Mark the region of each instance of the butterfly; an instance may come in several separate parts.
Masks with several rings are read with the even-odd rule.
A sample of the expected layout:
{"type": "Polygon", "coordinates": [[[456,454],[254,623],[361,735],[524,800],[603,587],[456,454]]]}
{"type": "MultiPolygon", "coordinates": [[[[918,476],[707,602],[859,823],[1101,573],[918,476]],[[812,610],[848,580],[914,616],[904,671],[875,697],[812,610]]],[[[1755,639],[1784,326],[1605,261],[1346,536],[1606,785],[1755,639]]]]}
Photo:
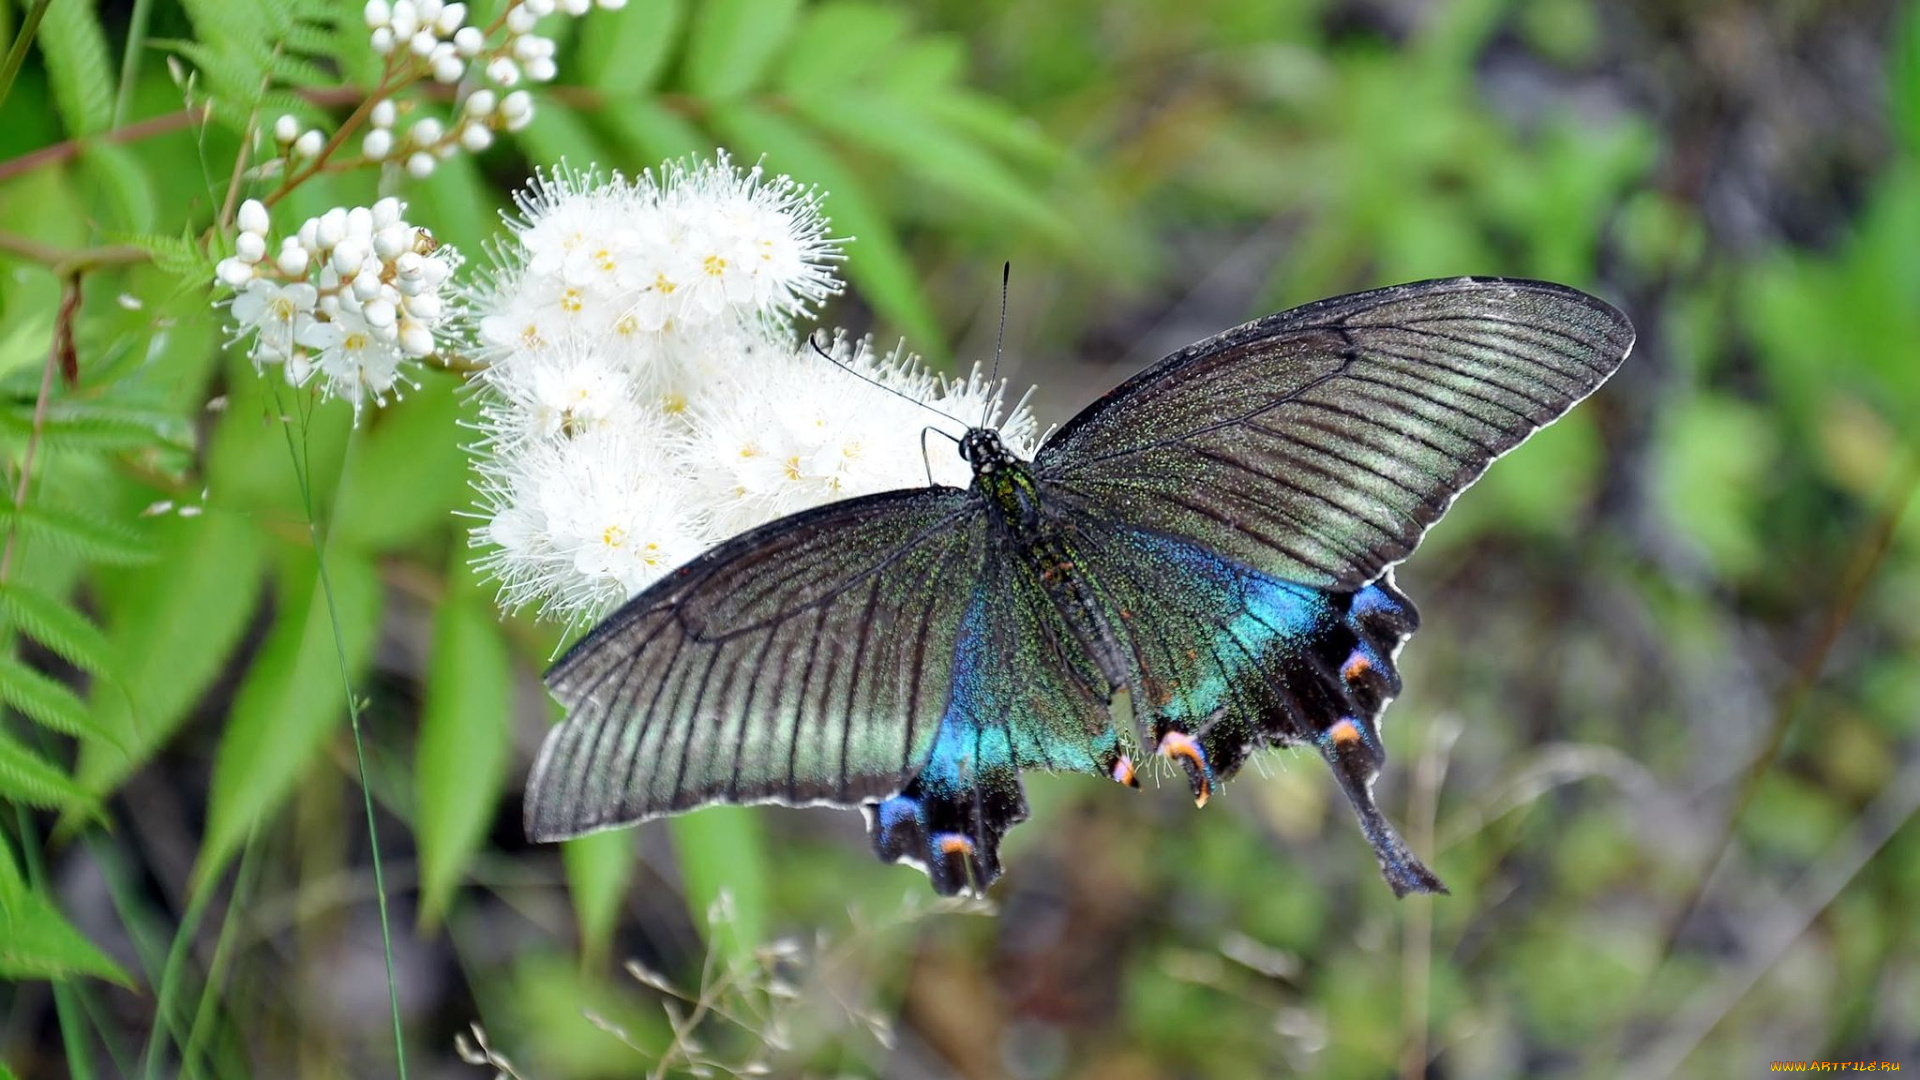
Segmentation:
{"type": "Polygon", "coordinates": [[[1461,278],[1408,284],[1319,301],[1237,327],[1172,354],[1117,387],[1049,436],[1029,463],[1009,452],[994,429],[976,426],[957,445],[973,474],[969,488],[934,485],[839,501],[778,520],[721,544],[647,588],[564,653],[545,680],[570,715],[548,734],[527,785],[525,829],[537,841],[561,839],[712,803],[863,806],[878,857],[924,868],[938,893],[982,892],[999,876],[1002,835],[1027,817],[1022,770],[1084,771],[1133,786],[1148,753],[1177,764],[1201,806],[1257,749],[1310,746],[1330,765],[1394,894],[1446,891],[1379,811],[1371,790],[1384,762],[1380,715],[1402,686],[1395,659],[1419,621],[1391,572],[1489,464],[1598,388],[1626,358],[1635,337],[1628,319],[1603,301],[1561,285],[1526,280],[1461,278]],[[1111,709],[1124,692],[1135,719],[1122,730],[1111,709]]]}

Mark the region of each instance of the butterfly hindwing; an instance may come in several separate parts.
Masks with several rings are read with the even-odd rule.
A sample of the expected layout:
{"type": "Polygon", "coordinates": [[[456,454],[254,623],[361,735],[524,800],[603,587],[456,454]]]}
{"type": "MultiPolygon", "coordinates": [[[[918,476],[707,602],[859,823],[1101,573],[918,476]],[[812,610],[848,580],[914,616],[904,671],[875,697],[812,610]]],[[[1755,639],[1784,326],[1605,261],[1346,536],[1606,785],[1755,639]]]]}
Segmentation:
{"type": "Polygon", "coordinates": [[[1401,686],[1395,662],[1400,647],[1419,625],[1415,607],[1386,580],[1349,592],[1327,592],[1270,577],[1181,539],[1136,530],[1085,512],[1074,516],[1072,527],[1083,574],[1131,658],[1130,686],[1142,744],[1183,769],[1202,804],[1258,750],[1271,746],[1311,745],[1325,757],[1352,803],[1384,873],[1396,892],[1444,891],[1437,878],[1414,857],[1375,806],[1370,788],[1384,760],[1379,734],[1379,717],[1401,686]]]}
{"type": "Polygon", "coordinates": [[[953,661],[952,692],[933,747],[913,782],[897,795],[868,807],[875,849],[883,860],[905,862],[925,867],[937,892],[983,891],[999,874],[998,844],[1004,832],[1027,815],[1018,773],[1024,769],[1105,773],[1121,753],[1108,711],[1110,687],[1044,589],[1014,551],[992,555],[965,613],[953,661]]]}
{"type": "Polygon", "coordinates": [[[569,651],[547,674],[548,686],[570,715],[550,732],[528,783],[527,830],[534,839],[557,839],[715,801],[857,802],[898,792],[930,753],[948,700],[962,615],[987,553],[987,528],[976,499],[959,488],[926,488],[844,501],[775,522],[721,545],[640,594],[569,651]]]}
{"type": "Polygon", "coordinates": [[[1467,278],[1404,285],[1327,300],[1258,320],[1175,353],[1119,387],[1066,424],[1037,454],[1034,471],[1050,487],[1117,514],[1137,527],[1186,538],[1272,576],[1317,588],[1357,590],[1411,552],[1424,532],[1492,461],[1597,388],[1625,358],[1633,331],[1620,312],[1584,293],[1545,282],[1467,278]]]}

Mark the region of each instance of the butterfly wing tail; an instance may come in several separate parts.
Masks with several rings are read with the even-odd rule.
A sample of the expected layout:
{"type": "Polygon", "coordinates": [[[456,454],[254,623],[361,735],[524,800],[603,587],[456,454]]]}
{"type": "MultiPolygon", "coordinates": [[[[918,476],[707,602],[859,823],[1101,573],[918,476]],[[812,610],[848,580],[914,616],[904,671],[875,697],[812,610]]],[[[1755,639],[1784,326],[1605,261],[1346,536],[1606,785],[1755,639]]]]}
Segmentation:
{"type": "Polygon", "coordinates": [[[1377,806],[1371,790],[1386,759],[1377,726],[1380,715],[1401,686],[1394,660],[1399,648],[1417,626],[1417,615],[1411,603],[1385,580],[1353,593],[1340,632],[1322,643],[1319,666],[1330,675],[1331,700],[1340,704],[1315,740],[1356,813],[1362,832],[1372,847],[1383,875],[1398,897],[1418,892],[1447,894],[1445,884],[1414,855],[1377,806]]]}

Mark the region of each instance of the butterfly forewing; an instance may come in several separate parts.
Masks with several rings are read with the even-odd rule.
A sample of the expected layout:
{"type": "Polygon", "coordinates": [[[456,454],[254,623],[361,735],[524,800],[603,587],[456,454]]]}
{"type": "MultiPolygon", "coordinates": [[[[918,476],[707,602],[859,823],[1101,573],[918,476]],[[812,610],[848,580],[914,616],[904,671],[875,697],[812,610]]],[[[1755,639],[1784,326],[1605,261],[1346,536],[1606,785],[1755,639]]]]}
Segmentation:
{"type": "Polygon", "coordinates": [[[548,685],[570,714],[548,737],[528,785],[527,832],[538,840],[564,837],[718,800],[852,803],[893,793],[911,779],[929,752],[947,704],[960,618],[982,567],[986,530],[976,499],[958,488],[927,488],[840,502],[779,521],[723,544],[636,597],[578,644],[547,673],[548,685]]]}
{"type": "Polygon", "coordinates": [[[1118,388],[1067,424],[1039,451],[1035,471],[1050,487],[1142,528],[1188,538],[1268,574],[1315,588],[1352,589],[1365,585],[1412,551],[1424,532],[1490,463],[1598,387],[1624,359],[1633,330],[1619,311],[1581,292],[1540,282],[1457,279],[1400,286],[1325,301],[1259,320],[1176,353],[1118,388]]]}

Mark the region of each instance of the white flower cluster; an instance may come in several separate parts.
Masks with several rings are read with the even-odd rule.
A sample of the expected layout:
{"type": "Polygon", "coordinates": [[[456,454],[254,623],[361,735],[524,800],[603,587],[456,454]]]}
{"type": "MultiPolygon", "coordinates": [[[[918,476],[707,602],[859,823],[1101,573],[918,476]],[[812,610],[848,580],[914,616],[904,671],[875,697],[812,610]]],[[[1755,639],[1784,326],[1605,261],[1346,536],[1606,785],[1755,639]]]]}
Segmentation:
{"type": "MultiPolygon", "coordinates": [[[[501,15],[484,28],[468,24],[468,4],[441,0],[367,0],[362,12],[374,53],[387,58],[390,82],[396,87],[424,77],[459,88],[450,121],[429,115],[415,119],[404,132],[395,130],[404,108],[389,95],[374,104],[360,149],[368,161],[401,163],[413,177],[429,176],[439,162],[463,149],[477,154],[491,145],[498,131],[519,131],[534,119],[533,98],[524,90],[510,90],[523,80],[544,83],[556,77],[555,40],[535,32],[539,20],[557,12],[578,17],[594,8],[621,9],[627,0],[512,0],[501,15]]],[[[275,134],[296,160],[313,158],[324,145],[318,130],[301,133],[296,119],[286,115],[276,123],[275,134]]]]}
{"type": "Polygon", "coordinates": [[[217,283],[235,292],[229,305],[235,342],[251,336],[248,355],[258,369],[278,363],[289,383],[298,387],[319,376],[323,393],[349,400],[357,415],[369,400],[378,405],[406,379],[402,366],[434,353],[437,335],[449,314],[441,293],[459,262],[458,255],[403,219],[405,203],[388,197],[370,207],[336,208],[308,220],[269,257],[270,214],[262,203],[248,199],[239,209],[235,254],[216,265],[217,283]]]}
{"type": "MultiPolygon", "coordinates": [[[[937,481],[964,484],[970,472],[948,443],[923,458],[920,433],[931,423],[953,437],[999,409],[999,390],[977,377],[952,383],[924,373],[913,356],[876,356],[869,344],[836,337],[826,361],[796,336],[792,323],[841,286],[829,267],[840,257],[814,193],[784,178],[736,168],[723,155],[714,163],[674,164],[635,179],[563,172],[533,185],[489,276],[467,298],[482,355],[483,439],[476,448],[481,506],[473,538],[483,569],[499,582],[501,605],[578,623],[597,618],[704,549],[738,532],[827,501],[926,483],[929,459],[937,481]]],[[[1032,418],[1019,409],[1003,433],[1021,449],[1033,440],[1032,418]]]]}

